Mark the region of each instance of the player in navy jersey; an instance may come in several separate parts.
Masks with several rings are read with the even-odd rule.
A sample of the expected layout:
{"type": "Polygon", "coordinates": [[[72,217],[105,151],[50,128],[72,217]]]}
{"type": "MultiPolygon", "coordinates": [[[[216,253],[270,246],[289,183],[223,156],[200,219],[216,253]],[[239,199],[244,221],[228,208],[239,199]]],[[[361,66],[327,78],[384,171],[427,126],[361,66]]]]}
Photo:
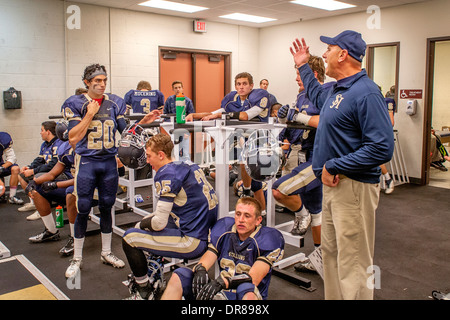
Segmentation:
{"type": "MultiPolygon", "coordinates": [[[[175,91],[173,95],[169,96],[165,102],[163,112],[165,114],[172,114],[176,113],[176,95],[180,94],[184,94],[183,90],[183,86],[182,82],[177,80],[172,83],[172,90],[175,91]]],[[[192,113],[195,113],[195,111],[192,100],[188,97],[185,97],[186,109],[186,116],[192,113]]]]}
{"type": "MultiPolygon", "coordinates": [[[[286,169],[281,177],[274,182],[272,190],[275,200],[295,213],[294,223],[291,233],[295,235],[304,235],[311,223],[314,246],[319,247],[321,243],[322,188],[322,183],[314,174],[312,167],[312,160],[315,135],[315,129],[309,130],[303,129],[285,128],[281,133],[279,139],[287,138],[290,143],[290,147],[286,169]]],[[[295,108],[291,108],[287,105],[281,107],[278,113],[280,122],[292,121],[301,123],[316,128],[318,124],[320,111],[308,98],[298,71],[296,79],[300,92],[297,97],[295,108]]],[[[325,77],[325,68],[323,59],[317,56],[311,56],[308,63],[313,71],[317,80],[321,83],[323,88],[330,88],[334,82],[323,84],[325,77]]],[[[306,259],[295,266],[298,271],[315,271],[310,259],[306,259]]]]}
{"type": "MultiPolygon", "coordinates": [[[[11,170],[14,166],[18,168],[18,166],[16,163],[17,159],[13,147],[13,141],[10,135],[6,132],[0,132],[0,196],[1,202],[6,201],[5,192],[6,191],[4,182],[3,178],[11,175],[11,170]]],[[[16,194],[18,183],[18,177],[16,174],[15,176],[11,176],[9,184],[10,184],[10,189],[9,202],[15,204],[23,204],[23,200],[16,196],[16,194]]]]}
{"type": "MultiPolygon", "coordinates": [[[[231,113],[231,118],[244,121],[254,119],[263,122],[267,122],[270,114],[269,97],[269,93],[263,89],[253,89],[254,84],[252,75],[246,72],[242,72],[235,76],[235,87],[236,91],[232,91],[223,98],[221,102],[221,108],[212,112],[200,113],[195,113],[186,117],[186,121],[191,121],[195,119],[200,119],[205,121],[220,118],[223,112],[231,113]]],[[[254,190],[254,196],[261,202],[265,215],[265,203],[264,194],[262,190],[262,183],[259,181],[253,181],[246,171],[244,164],[241,164],[241,174],[244,184],[244,195],[249,196],[254,190]]],[[[237,161],[242,159],[233,159],[237,161]]]]}
{"type": "Polygon", "coordinates": [[[158,90],[153,90],[149,82],[145,81],[140,81],[137,86],[136,90],[131,90],[126,93],[124,97],[125,103],[131,107],[134,114],[135,113],[147,114],[155,109],[162,110],[164,106],[164,96],[162,92],[158,90]]]}
{"type": "Polygon", "coordinates": [[[129,288],[132,294],[131,299],[148,299],[152,291],[150,279],[147,274],[148,267],[145,252],[154,256],[171,257],[185,259],[193,259],[199,257],[206,251],[208,242],[208,234],[210,229],[216,221],[218,200],[214,190],[207,180],[202,170],[193,162],[172,161],[171,156],[173,149],[173,144],[169,136],[164,134],[157,134],[149,139],[146,145],[147,162],[151,165],[156,172],[154,183],[158,199],[156,210],[147,216],[134,228],[127,230],[123,237],[123,248],[134,276],[133,285],[129,288]]]}
{"type": "MultiPolygon", "coordinates": [[[[40,175],[51,170],[58,161],[57,156],[58,148],[63,142],[57,138],[55,129],[56,127],[56,122],[52,121],[44,121],[41,125],[41,129],[40,133],[41,137],[44,142],[41,145],[39,154],[30,165],[21,168],[13,167],[11,173],[12,176],[17,176],[22,187],[25,190],[28,184],[36,175],[40,175]]],[[[30,202],[18,209],[20,211],[28,211],[36,209],[33,201],[30,197],[30,202]]],[[[37,211],[26,218],[29,220],[33,220],[39,218],[37,211]]]]}
{"type": "Polygon", "coordinates": [[[25,191],[30,194],[33,199],[40,216],[45,227],[43,232],[35,236],[28,238],[31,243],[39,243],[49,241],[60,240],[59,230],[57,230],[54,219],[52,215],[51,204],[66,206],[66,189],[74,183],[73,178],[73,164],[74,152],[68,141],[61,143],[58,152],[58,163],[53,167],[51,171],[33,179],[29,182],[25,191]]]}
{"type": "MultiPolygon", "coordinates": [[[[179,94],[184,94],[183,83],[177,80],[172,83],[172,90],[174,91],[174,95],[169,96],[165,102],[164,107],[163,114],[176,114],[176,96],[179,94]]],[[[175,139],[179,139],[180,143],[179,145],[180,155],[179,160],[190,160],[189,155],[189,140],[190,134],[183,133],[181,137],[175,135],[175,139]]],[[[186,116],[190,114],[195,112],[194,106],[192,101],[189,97],[185,97],[186,112],[186,116]]]]}
{"type": "Polygon", "coordinates": [[[98,64],[94,64],[85,68],[83,82],[88,90],[87,94],[75,95],[67,99],[62,106],[61,110],[64,117],[68,121],[69,139],[70,144],[75,148],[75,165],[76,171],[75,186],[78,213],[75,223],[74,256],[65,274],[68,279],[76,276],[81,268],[82,260],[82,253],[89,214],[93,205],[94,191],[97,187],[99,198],[100,224],[102,243],[101,262],[120,268],[124,267],[124,262],[111,253],[112,223],[111,209],[115,202],[118,185],[118,173],[116,157],[117,151],[115,136],[117,131],[122,132],[127,125],[124,118],[124,114],[126,110],[126,105],[123,99],[113,94],[105,94],[107,75],[105,67],[98,64]]]}
{"type": "Polygon", "coordinates": [[[273,228],[262,226],[261,205],[257,200],[245,196],[237,201],[234,218],[226,217],[218,220],[212,229],[208,249],[192,270],[184,267],[175,270],[161,299],[170,300],[180,299],[183,297],[187,300],[195,299],[200,300],[222,299],[237,300],[267,299],[273,264],[283,258],[284,250],[284,239],[280,232],[273,228]],[[217,260],[220,272],[218,277],[210,281],[207,271],[214,266],[217,260]]]}

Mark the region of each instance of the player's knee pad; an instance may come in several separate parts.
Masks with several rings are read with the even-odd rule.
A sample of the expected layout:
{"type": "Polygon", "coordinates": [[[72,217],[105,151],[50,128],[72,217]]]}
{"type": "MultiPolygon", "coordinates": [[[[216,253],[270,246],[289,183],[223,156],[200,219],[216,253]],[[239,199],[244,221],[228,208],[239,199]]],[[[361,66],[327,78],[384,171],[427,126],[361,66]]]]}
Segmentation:
{"type": "Polygon", "coordinates": [[[178,268],[172,272],[174,275],[178,276],[181,282],[183,293],[182,292],[183,298],[184,296],[186,300],[191,300],[195,299],[192,288],[192,282],[194,274],[192,270],[188,268],[182,267],[183,268],[178,268]]]}
{"type": "Polygon", "coordinates": [[[322,213],[320,210],[320,212],[315,214],[311,214],[311,226],[314,227],[321,226],[322,218],[322,213]]]}
{"type": "Polygon", "coordinates": [[[243,300],[243,299],[245,295],[246,294],[251,292],[256,294],[255,295],[259,296],[259,292],[256,286],[252,283],[243,283],[238,286],[236,290],[236,296],[237,300],[243,300]]]}
{"type": "Polygon", "coordinates": [[[92,199],[91,199],[87,197],[78,197],[77,202],[77,209],[79,213],[85,214],[89,214],[91,210],[92,206],[92,199]]]}

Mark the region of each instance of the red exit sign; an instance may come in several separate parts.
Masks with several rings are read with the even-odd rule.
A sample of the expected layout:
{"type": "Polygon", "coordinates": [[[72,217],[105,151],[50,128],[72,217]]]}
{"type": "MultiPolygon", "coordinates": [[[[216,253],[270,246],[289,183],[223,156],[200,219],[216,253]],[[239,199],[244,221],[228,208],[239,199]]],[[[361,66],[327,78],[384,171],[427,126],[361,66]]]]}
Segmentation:
{"type": "Polygon", "coordinates": [[[206,31],[206,23],[205,21],[201,21],[195,20],[194,23],[194,32],[201,32],[205,33],[206,31]]]}

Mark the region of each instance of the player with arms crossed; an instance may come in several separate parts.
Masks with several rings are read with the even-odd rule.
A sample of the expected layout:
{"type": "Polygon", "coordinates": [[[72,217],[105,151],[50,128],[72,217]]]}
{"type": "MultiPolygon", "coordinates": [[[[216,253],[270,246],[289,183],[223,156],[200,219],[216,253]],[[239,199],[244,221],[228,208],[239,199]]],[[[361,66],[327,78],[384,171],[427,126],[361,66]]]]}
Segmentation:
{"type": "Polygon", "coordinates": [[[237,201],[234,218],[226,217],[219,220],[211,231],[211,239],[207,250],[193,269],[181,268],[175,270],[162,297],[163,300],[187,299],[210,300],[216,299],[243,300],[267,299],[268,291],[273,263],[282,259],[284,252],[284,239],[280,232],[273,228],[262,226],[261,205],[257,200],[245,196],[237,201]],[[208,270],[213,266],[218,261],[220,273],[216,280],[209,281],[208,270]]]}
{"type": "Polygon", "coordinates": [[[172,161],[173,143],[167,134],[157,134],[149,139],[146,144],[147,161],[156,172],[154,179],[158,200],[156,210],[147,216],[134,228],[127,230],[123,237],[123,248],[134,276],[130,286],[131,300],[149,299],[154,291],[153,285],[155,280],[148,277],[148,269],[146,256],[143,251],[153,256],[161,256],[155,260],[161,260],[160,257],[169,257],[183,259],[193,259],[202,255],[207,250],[209,230],[217,220],[218,198],[199,166],[189,161],[172,161]]]}

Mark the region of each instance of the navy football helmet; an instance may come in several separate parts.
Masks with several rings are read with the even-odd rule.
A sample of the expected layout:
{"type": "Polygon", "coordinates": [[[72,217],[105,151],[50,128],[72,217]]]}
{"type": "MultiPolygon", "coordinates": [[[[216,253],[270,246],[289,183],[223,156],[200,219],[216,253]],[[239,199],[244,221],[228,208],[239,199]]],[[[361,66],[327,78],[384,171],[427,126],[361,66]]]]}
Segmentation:
{"type": "Polygon", "coordinates": [[[284,157],[283,150],[281,149],[279,141],[273,136],[269,130],[265,129],[259,129],[251,133],[244,145],[242,152],[242,160],[245,165],[246,171],[252,179],[263,182],[270,180],[275,177],[279,169],[283,164],[284,157]]]}
{"type": "Polygon", "coordinates": [[[63,141],[68,141],[68,121],[66,120],[61,120],[57,122],[55,129],[57,138],[63,141]]]}
{"type": "Polygon", "coordinates": [[[147,141],[151,136],[148,132],[138,125],[130,125],[125,128],[119,141],[118,156],[121,162],[127,167],[131,169],[139,169],[144,167],[147,163],[147,159],[145,149],[145,145],[147,141]]]}

